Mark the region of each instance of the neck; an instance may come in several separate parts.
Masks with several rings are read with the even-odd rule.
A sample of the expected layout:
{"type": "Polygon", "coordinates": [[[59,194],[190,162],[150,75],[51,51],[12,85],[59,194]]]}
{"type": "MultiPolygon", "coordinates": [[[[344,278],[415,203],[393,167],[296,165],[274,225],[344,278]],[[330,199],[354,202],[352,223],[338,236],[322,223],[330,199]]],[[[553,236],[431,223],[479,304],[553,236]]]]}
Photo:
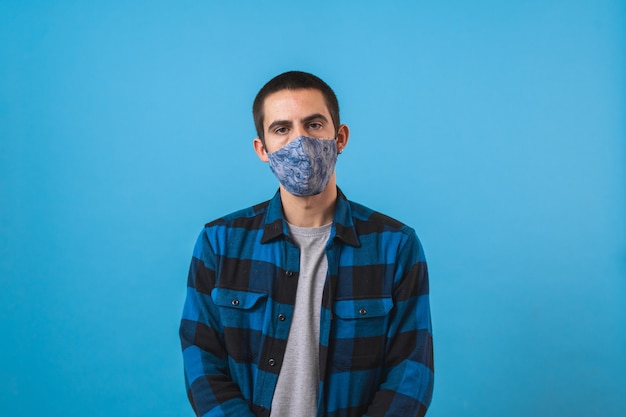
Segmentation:
{"type": "Polygon", "coordinates": [[[302,227],[319,227],[331,223],[333,219],[335,204],[337,197],[337,189],[334,174],[327,186],[322,193],[314,196],[306,197],[297,197],[284,190],[281,185],[280,189],[283,211],[287,222],[295,226],[302,227]]]}

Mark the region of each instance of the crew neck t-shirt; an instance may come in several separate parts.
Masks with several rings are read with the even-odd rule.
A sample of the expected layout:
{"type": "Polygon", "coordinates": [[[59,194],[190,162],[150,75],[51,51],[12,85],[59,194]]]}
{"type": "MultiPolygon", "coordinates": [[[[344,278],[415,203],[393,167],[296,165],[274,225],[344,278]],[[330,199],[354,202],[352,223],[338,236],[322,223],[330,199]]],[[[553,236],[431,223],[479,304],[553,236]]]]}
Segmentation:
{"type": "Polygon", "coordinates": [[[322,297],[328,266],[325,254],[325,248],[330,234],[331,224],[310,228],[289,225],[291,235],[300,249],[300,267],[293,318],[287,342],[285,355],[273,398],[270,417],[314,416],[317,412],[319,377],[319,354],[320,316],[322,297]]]}

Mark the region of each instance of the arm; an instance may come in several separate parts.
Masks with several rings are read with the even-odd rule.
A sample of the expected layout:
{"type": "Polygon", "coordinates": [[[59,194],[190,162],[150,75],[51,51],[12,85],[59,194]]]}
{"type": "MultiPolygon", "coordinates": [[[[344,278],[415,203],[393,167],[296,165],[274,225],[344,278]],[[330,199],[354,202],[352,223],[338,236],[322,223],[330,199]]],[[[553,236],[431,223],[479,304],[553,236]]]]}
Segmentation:
{"type": "Polygon", "coordinates": [[[231,378],[228,363],[228,355],[224,346],[224,333],[220,320],[219,312],[212,300],[210,294],[215,284],[215,256],[204,231],[197,240],[189,272],[187,287],[187,295],[180,327],[180,336],[183,354],[186,387],[189,400],[197,416],[209,417],[226,416],[254,416],[243,397],[238,386],[231,378]]]}
{"type": "Polygon", "coordinates": [[[389,345],[384,360],[384,380],[369,407],[366,415],[370,417],[385,416],[424,416],[432,398],[434,379],[432,331],[429,300],[428,272],[423,252],[418,239],[413,233],[400,253],[397,265],[398,270],[394,292],[395,308],[392,310],[388,332],[389,345]]]}

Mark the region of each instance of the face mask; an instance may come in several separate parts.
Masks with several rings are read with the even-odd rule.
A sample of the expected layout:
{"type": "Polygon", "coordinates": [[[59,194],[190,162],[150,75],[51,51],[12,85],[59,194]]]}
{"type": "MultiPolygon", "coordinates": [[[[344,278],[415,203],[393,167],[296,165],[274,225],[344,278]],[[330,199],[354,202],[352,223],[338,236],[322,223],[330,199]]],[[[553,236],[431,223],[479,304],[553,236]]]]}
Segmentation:
{"type": "Polygon", "coordinates": [[[332,139],[318,139],[304,136],[300,136],[276,151],[268,154],[270,168],[279,181],[288,192],[296,196],[311,196],[321,193],[327,185],[333,173],[337,157],[336,141],[332,139]]]}

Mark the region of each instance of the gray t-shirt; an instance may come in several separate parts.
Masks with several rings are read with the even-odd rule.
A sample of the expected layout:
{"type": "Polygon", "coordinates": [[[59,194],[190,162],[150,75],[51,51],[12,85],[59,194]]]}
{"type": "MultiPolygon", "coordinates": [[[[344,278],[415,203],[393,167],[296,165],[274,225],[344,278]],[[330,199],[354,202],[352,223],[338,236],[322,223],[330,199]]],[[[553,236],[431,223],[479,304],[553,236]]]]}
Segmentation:
{"type": "Polygon", "coordinates": [[[320,315],[322,296],[327,273],[328,265],[324,250],[330,234],[331,223],[322,227],[308,228],[289,225],[290,231],[300,250],[300,269],[293,320],[287,342],[285,355],[272,402],[270,417],[301,417],[316,416],[317,406],[319,379],[319,355],[320,315]]]}

